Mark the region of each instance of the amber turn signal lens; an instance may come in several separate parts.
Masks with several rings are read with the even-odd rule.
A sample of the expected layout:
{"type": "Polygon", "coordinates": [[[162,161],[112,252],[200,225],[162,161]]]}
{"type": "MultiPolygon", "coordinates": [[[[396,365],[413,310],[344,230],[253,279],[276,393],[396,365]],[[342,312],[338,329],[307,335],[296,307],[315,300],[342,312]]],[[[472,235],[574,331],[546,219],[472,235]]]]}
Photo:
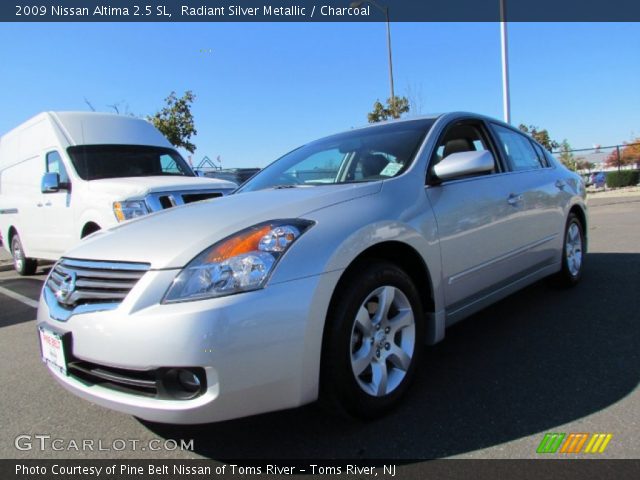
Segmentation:
{"type": "Polygon", "coordinates": [[[265,225],[255,230],[251,230],[243,234],[231,238],[214,249],[207,255],[206,262],[211,263],[218,263],[238,255],[258,250],[258,246],[261,239],[272,230],[272,225],[265,225]]]}
{"type": "Polygon", "coordinates": [[[122,210],[122,206],[120,202],[114,202],[114,206],[113,207],[115,215],[118,221],[121,222],[125,220],[126,219],[124,215],[122,210]]]}

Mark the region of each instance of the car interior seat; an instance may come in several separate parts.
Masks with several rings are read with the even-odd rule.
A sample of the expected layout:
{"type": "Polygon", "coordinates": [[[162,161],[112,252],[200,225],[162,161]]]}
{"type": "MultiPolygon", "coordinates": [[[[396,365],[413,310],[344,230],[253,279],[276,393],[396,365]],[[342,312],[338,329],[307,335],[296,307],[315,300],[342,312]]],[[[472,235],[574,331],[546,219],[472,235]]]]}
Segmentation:
{"type": "Polygon", "coordinates": [[[361,165],[363,178],[374,177],[379,176],[386,166],[388,165],[389,161],[384,155],[380,154],[368,154],[360,161],[361,165]]]}
{"type": "Polygon", "coordinates": [[[449,155],[456,153],[471,151],[475,151],[475,148],[471,142],[466,138],[455,138],[446,142],[443,153],[443,158],[445,158],[449,155]]]}

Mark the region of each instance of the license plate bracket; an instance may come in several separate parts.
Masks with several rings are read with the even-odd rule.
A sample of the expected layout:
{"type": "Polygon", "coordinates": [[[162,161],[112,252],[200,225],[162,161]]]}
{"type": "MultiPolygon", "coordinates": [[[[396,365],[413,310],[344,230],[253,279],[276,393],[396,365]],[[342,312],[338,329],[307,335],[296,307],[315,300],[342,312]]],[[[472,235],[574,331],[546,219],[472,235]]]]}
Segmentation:
{"type": "Polygon", "coordinates": [[[41,357],[44,363],[59,371],[64,375],[67,375],[67,366],[66,347],[69,334],[61,334],[43,326],[38,327],[41,347],[41,357]]]}

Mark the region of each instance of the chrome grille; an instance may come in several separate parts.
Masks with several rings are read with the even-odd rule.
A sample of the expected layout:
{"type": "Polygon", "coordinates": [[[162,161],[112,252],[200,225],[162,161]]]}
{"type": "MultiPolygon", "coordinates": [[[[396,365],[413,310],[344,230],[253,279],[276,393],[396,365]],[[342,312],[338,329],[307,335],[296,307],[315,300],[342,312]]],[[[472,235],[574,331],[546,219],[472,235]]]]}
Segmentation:
{"type": "Polygon", "coordinates": [[[82,311],[92,311],[115,308],[127,295],[149,268],[149,264],[141,263],[91,261],[63,258],[53,268],[47,280],[45,290],[47,302],[51,308],[53,302],[67,312],[64,316],[68,318],[71,314],[76,313],[76,309],[85,306],[82,311]]]}

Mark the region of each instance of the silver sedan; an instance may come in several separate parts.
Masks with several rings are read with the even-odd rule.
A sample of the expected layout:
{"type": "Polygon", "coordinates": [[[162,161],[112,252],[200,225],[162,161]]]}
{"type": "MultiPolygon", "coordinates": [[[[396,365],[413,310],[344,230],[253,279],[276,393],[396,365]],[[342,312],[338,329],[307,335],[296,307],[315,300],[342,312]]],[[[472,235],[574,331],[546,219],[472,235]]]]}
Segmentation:
{"type": "Polygon", "coordinates": [[[398,403],[414,378],[425,345],[442,341],[449,326],[517,290],[548,276],[561,286],[574,286],[581,278],[586,247],[587,216],[584,183],[534,140],[507,124],[475,114],[454,113],[433,117],[391,122],[353,130],[308,143],[269,165],[231,196],[156,213],[91,236],[67,254],[53,268],[43,290],[38,315],[41,354],[54,378],[70,391],[96,403],[149,420],[173,423],[203,423],[298,406],[320,399],[327,404],[362,418],[380,415],[398,403]]]}

